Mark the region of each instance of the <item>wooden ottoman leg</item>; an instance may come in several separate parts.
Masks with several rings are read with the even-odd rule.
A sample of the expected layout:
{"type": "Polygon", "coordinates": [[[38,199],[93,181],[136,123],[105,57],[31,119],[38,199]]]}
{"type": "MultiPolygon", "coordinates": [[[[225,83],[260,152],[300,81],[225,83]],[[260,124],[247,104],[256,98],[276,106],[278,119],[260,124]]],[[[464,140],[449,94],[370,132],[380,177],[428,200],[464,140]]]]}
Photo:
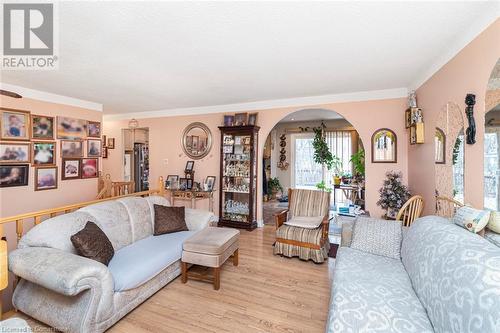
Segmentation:
{"type": "Polygon", "coordinates": [[[181,281],[183,283],[187,283],[188,278],[187,271],[187,263],[185,262],[181,262],[181,268],[182,272],[181,281]]]}
{"type": "Polygon", "coordinates": [[[239,262],[239,249],[236,249],[234,253],[233,254],[233,260],[232,258],[233,264],[234,266],[238,266],[239,262]]]}
{"type": "Polygon", "coordinates": [[[215,290],[219,290],[220,288],[220,267],[215,267],[214,270],[214,288],[215,290]]]}

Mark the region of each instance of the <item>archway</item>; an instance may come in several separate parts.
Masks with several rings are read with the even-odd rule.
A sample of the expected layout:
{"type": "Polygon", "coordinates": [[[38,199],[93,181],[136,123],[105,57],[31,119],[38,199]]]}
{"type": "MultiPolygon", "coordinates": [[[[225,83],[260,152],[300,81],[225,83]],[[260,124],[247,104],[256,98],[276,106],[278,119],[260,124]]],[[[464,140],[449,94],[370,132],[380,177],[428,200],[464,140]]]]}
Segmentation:
{"type": "Polygon", "coordinates": [[[364,154],[363,143],[357,131],[351,123],[341,114],[332,110],[321,108],[310,108],[290,112],[281,119],[276,121],[273,127],[266,133],[261,133],[261,140],[265,141],[261,153],[260,169],[259,200],[266,201],[262,204],[261,215],[263,224],[274,224],[272,215],[288,205],[286,196],[288,188],[299,188],[322,189],[332,192],[332,198],[331,207],[345,204],[350,201],[364,208],[364,154]],[[322,127],[326,142],[335,159],[335,163],[331,169],[314,162],[314,150],[313,143],[315,134],[313,129],[322,127]],[[334,174],[341,178],[342,187],[334,186],[334,174]]]}

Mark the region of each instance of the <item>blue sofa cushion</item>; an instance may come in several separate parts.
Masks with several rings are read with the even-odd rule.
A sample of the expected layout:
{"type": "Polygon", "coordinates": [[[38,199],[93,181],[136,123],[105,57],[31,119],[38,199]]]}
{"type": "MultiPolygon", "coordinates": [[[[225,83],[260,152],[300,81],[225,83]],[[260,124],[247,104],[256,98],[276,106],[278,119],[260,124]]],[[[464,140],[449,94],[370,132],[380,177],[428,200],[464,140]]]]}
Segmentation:
{"type": "Polygon", "coordinates": [[[413,221],[403,242],[401,251],[402,261],[408,273],[415,291],[426,310],[436,333],[475,332],[479,333],[494,332],[500,332],[500,248],[476,234],[470,232],[454,224],[450,220],[436,216],[426,216],[413,221]]]}
{"type": "Polygon", "coordinates": [[[400,260],[372,254],[346,247],[341,247],[337,254],[332,289],[331,300],[326,332],[331,333],[341,332],[350,333],[366,332],[375,333],[401,332],[410,333],[433,333],[433,328],[422,305],[414,291],[410,280],[400,260]]]}
{"type": "Polygon", "coordinates": [[[182,254],[182,245],[185,240],[195,234],[195,231],[184,231],[156,236],[150,236],[129,245],[115,252],[113,259],[109,263],[108,267],[113,277],[115,291],[123,291],[135,288],[148,281],[170,265],[179,260],[182,254]]]}

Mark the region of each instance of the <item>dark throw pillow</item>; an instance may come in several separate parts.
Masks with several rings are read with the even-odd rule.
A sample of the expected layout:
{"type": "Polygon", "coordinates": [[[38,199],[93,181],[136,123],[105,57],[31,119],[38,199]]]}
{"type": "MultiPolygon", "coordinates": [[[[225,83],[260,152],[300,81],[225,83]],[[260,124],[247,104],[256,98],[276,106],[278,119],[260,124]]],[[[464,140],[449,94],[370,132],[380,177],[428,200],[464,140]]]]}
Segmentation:
{"type": "Polygon", "coordinates": [[[95,260],[102,263],[107,266],[114,255],[114,250],[112,244],[104,232],[93,222],[87,222],[84,228],[75,234],[71,236],[71,241],[76,249],[78,254],[84,257],[95,260]]]}
{"type": "Polygon", "coordinates": [[[184,231],[188,231],[188,229],[185,220],[185,207],[171,207],[160,205],[155,204],[154,207],[155,214],[154,227],[154,235],[158,235],[177,232],[184,231]]]}

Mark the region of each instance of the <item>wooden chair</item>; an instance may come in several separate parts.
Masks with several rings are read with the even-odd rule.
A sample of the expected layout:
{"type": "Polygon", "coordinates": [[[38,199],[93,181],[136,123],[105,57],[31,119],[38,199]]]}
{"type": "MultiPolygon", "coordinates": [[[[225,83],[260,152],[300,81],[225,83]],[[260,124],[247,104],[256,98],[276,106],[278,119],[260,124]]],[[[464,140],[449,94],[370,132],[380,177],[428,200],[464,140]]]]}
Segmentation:
{"type": "Polygon", "coordinates": [[[109,174],[107,174],[104,178],[100,175],[98,183],[100,188],[101,188],[97,195],[96,199],[103,199],[112,197],[125,195],[134,193],[134,185],[135,185],[133,181],[125,182],[117,181],[119,182],[113,182],[109,174]]]}
{"type": "Polygon", "coordinates": [[[454,199],[448,197],[442,196],[436,196],[436,215],[443,217],[449,218],[453,217],[457,209],[464,206],[462,203],[454,199]]]}
{"type": "Polygon", "coordinates": [[[423,212],[424,202],[423,197],[419,195],[415,195],[408,200],[401,208],[396,216],[396,220],[402,221],[403,226],[410,226],[413,221],[421,216],[422,210],[423,212]]]}
{"type": "Polygon", "coordinates": [[[276,242],[274,246],[274,253],[290,257],[298,256],[302,259],[306,260],[310,259],[317,263],[323,262],[327,257],[329,246],[328,234],[329,224],[330,193],[321,191],[297,189],[289,189],[288,193],[289,203],[289,208],[275,215],[276,229],[276,242]],[[292,219],[296,217],[305,218],[321,218],[321,224],[315,228],[305,228],[286,224],[289,216],[292,219]]]}

